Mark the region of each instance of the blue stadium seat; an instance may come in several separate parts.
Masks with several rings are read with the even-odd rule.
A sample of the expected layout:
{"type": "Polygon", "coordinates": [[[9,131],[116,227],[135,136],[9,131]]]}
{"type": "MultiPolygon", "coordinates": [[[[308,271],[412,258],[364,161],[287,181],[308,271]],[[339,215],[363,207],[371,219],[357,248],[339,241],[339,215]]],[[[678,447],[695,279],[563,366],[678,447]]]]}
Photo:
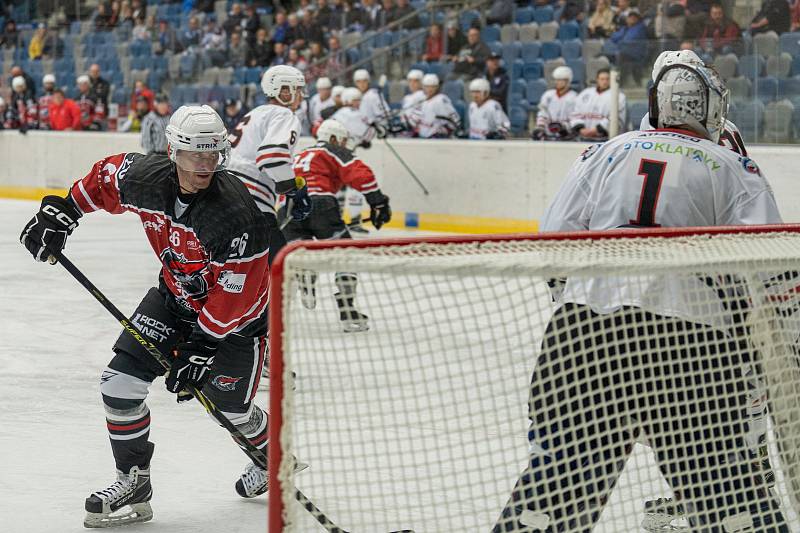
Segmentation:
{"type": "Polygon", "coordinates": [[[759,55],[750,54],[739,57],[739,74],[751,80],[755,80],[759,77],[763,75],[766,64],[765,60],[759,55]]]}
{"type": "Polygon", "coordinates": [[[581,35],[581,31],[580,26],[576,21],[568,21],[561,24],[557,34],[557,38],[561,41],[567,41],[575,39],[580,39],[581,35]]]}
{"type": "Polygon", "coordinates": [[[239,67],[234,70],[233,78],[232,79],[233,83],[238,84],[246,84],[247,67],[239,67]]]}
{"type": "Polygon", "coordinates": [[[526,62],[532,62],[539,59],[541,55],[541,44],[538,42],[527,42],[521,44],[521,58],[526,62]]]}
{"type": "Polygon", "coordinates": [[[628,116],[630,130],[638,130],[642,119],[648,111],[648,106],[647,102],[633,102],[628,104],[628,108],[627,112],[628,116]]]}
{"type": "Polygon", "coordinates": [[[184,85],[184,92],[185,102],[200,102],[198,88],[192,85],[184,85]]]}
{"type": "Polygon", "coordinates": [[[260,67],[251,67],[247,69],[246,82],[248,84],[252,83],[258,85],[261,79],[262,71],[260,67]]]}
{"type": "MultiPolygon", "coordinates": [[[[510,65],[513,61],[521,56],[523,45],[519,42],[513,42],[504,44],[502,53],[504,64],[510,65]]],[[[537,58],[538,56],[538,50],[537,52],[537,58]]]]}
{"type": "Polygon", "coordinates": [[[379,33],[375,36],[375,47],[380,48],[386,47],[390,46],[393,41],[394,37],[394,32],[387,31],[379,33]]]}
{"type": "Polygon", "coordinates": [[[521,59],[517,59],[512,63],[511,68],[511,79],[520,79],[523,75],[524,61],[521,59]]]}
{"type": "Polygon", "coordinates": [[[509,101],[513,103],[526,98],[526,93],[527,85],[525,81],[520,79],[516,79],[511,82],[509,89],[509,101]]]}
{"type": "Polygon", "coordinates": [[[794,56],[792,59],[792,64],[791,68],[790,75],[795,76],[800,75],[800,56],[794,56]]]}
{"type": "Polygon", "coordinates": [[[419,62],[417,62],[412,64],[410,67],[411,70],[416,69],[420,70],[424,73],[426,73],[428,68],[428,63],[423,61],[419,62]]]}
{"type": "Polygon", "coordinates": [[[132,57],[130,60],[130,68],[133,70],[143,70],[148,68],[149,60],[145,57],[132,57]]]}
{"type": "MultiPolygon", "coordinates": [[[[466,32],[473,23],[477,21],[479,24],[480,20],[480,13],[476,10],[467,10],[460,13],[459,18],[459,24],[462,30],[462,31],[466,32]]],[[[496,40],[499,40],[499,36],[498,36],[496,40]]]]}
{"type": "Polygon", "coordinates": [[[165,80],[167,72],[153,69],[149,71],[147,79],[147,85],[152,91],[157,92],[161,90],[162,85],[165,80]]]}
{"type": "Polygon", "coordinates": [[[463,99],[452,100],[453,106],[459,115],[462,125],[466,124],[467,107],[463,99]]]}
{"type": "Polygon", "coordinates": [[[527,24],[533,21],[534,17],[534,9],[528,6],[516,9],[514,21],[518,24],[527,24]]]}
{"type": "Polygon", "coordinates": [[[613,42],[609,39],[604,41],[602,49],[602,55],[605,55],[610,58],[614,58],[619,52],[619,48],[616,43],[613,42]]]}
{"type": "Polygon", "coordinates": [[[488,46],[491,52],[494,54],[502,55],[503,49],[503,44],[499,41],[493,41],[488,43],[488,46]]]}
{"type": "Polygon", "coordinates": [[[115,70],[110,73],[109,77],[109,81],[112,85],[119,86],[124,85],[124,73],[120,70],[115,70]]]}
{"type": "Polygon", "coordinates": [[[346,52],[347,59],[349,64],[354,64],[358,62],[361,58],[359,50],[356,48],[349,48],[346,52]]]}
{"type": "Polygon", "coordinates": [[[544,73],[544,63],[540,60],[536,60],[532,62],[526,63],[523,68],[523,77],[526,81],[537,80],[543,77],[544,73]]]}
{"type": "Polygon", "coordinates": [[[535,8],[533,16],[533,20],[538,23],[541,24],[553,21],[554,19],[554,9],[550,6],[543,6],[535,8]]]}
{"type": "Polygon", "coordinates": [[[529,103],[536,105],[538,104],[542,96],[547,89],[547,82],[543,79],[539,79],[528,81],[526,89],[527,99],[529,103]]]}
{"type": "Polygon", "coordinates": [[[746,143],[755,141],[758,134],[762,129],[765,107],[761,101],[746,101],[740,102],[735,106],[733,115],[731,119],[738,127],[742,133],[746,143]]]}
{"type": "Polygon", "coordinates": [[[512,130],[516,133],[522,133],[526,131],[528,127],[528,112],[526,108],[522,106],[512,104],[510,107],[509,118],[512,130]]]}
{"type": "Polygon", "coordinates": [[[775,77],[769,76],[757,78],[754,89],[754,96],[764,103],[768,103],[777,99],[779,86],[778,81],[775,77]]]}
{"type": "Polygon", "coordinates": [[[584,60],[581,58],[577,58],[573,59],[567,59],[566,62],[567,66],[571,68],[573,72],[572,88],[579,91],[586,85],[586,68],[584,60]]]}
{"type": "Polygon", "coordinates": [[[500,27],[497,25],[486,25],[481,31],[481,37],[483,42],[500,41],[501,37],[500,27]]]}
{"type": "Polygon", "coordinates": [[[582,41],[578,39],[574,39],[562,43],[562,50],[561,50],[563,57],[567,60],[573,59],[580,58],[582,54],[582,41]]]}
{"type": "Polygon", "coordinates": [[[561,44],[556,41],[551,41],[542,43],[541,52],[541,59],[548,60],[555,59],[561,56],[561,44]]]}
{"type": "Polygon", "coordinates": [[[780,51],[788,53],[794,57],[800,56],[800,32],[788,32],[780,35],[779,40],[780,51]]]}
{"type": "Polygon", "coordinates": [[[439,77],[440,81],[445,79],[445,70],[444,65],[440,62],[428,62],[428,68],[427,73],[435,74],[439,77]]]}
{"type": "Polygon", "coordinates": [[[129,102],[131,94],[131,89],[120,85],[115,88],[112,94],[111,102],[119,104],[125,104],[129,102]]]}
{"type": "Polygon", "coordinates": [[[459,100],[463,99],[464,91],[464,82],[459,79],[454,80],[445,81],[441,91],[446,95],[453,101],[459,100]]]}
{"type": "Polygon", "coordinates": [[[800,96],[800,76],[796,76],[779,80],[779,98],[790,98],[800,96]]]}

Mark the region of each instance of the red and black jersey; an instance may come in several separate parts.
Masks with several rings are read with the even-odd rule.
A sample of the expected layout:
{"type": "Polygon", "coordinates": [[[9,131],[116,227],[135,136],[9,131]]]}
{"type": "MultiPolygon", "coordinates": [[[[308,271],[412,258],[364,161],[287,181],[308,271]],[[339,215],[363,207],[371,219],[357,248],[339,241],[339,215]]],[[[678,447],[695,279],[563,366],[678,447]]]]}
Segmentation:
{"type": "Polygon", "coordinates": [[[208,188],[196,194],[187,208],[179,216],[175,214],[178,189],[175,166],[166,155],[129,153],[110,156],[96,163],[86,176],[72,185],[69,196],[83,213],[104,210],[114,214],[130,211],[138,215],[152,248],[161,263],[161,274],[167,287],[183,307],[198,314],[195,329],[220,340],[232,332],[240,332],[250,325],[264,320],[269,297],[268,254],[270,229],[269,224],[240,180],[224,171],[217,172],[208,188]]]}
{"type": "Polygon", "coordinates": [[[302,151],[296,158],[294,166],[295,175],[304,177],[310,195],[334,195],[346,185],[351,187],[366,195],[371,192],[379,191],[379,186],[371,169],[348,149],[321,141],[315,145],[302,151]]]}
{"type": "Polygon", "coordinates": [[[77,101],[81,114],[81,127],[85,130],[99,130],[103,129],[103,123],[105,119],[105,108],[102,102],[97,99],[90,93],[79,95],[77,101]]]}
{"type": "Polygon", "coordinates": [[[16,116],[17,126],[21,129],[36,129],[38,126],[38,108],[37,103],[33,98],[29,98],[25,95],[21,95],[15,92],[12,96],[12,109],[16,116]]]}
{"type": "Polygon", "coordinates": [[[38,125],[39,129],[50,130],[51,128],[49,113],[49,107],[53,100],[53,92],[47,92],[38,98],[38,125]]]}

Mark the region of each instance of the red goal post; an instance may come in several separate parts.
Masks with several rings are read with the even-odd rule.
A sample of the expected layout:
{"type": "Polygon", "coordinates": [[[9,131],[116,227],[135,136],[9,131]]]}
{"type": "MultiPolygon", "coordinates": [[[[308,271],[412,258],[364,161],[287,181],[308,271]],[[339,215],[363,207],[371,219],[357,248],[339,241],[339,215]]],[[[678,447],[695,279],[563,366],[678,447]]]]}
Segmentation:
{"type": "MultiPolygon", "coordinates": [[[[287,315],[294,294],[293,273],[286,265],[297,251],[311,254],[335,251],[340,258],[350,250],[365,252],[384,259],[403,258],[405,265],[410,258],[439,254],[443,257],[452,257],[454,262],[485,246],[495,247],[493,253],[502,252],[502,246],[534,248],[540,243],[571,243],[588,252],[599,246],[606,253],[616,254],[621,266],[634,261],[645,245],[632,247],[630,256],[625,255],[629,243],[681,242],[681,246],[695,246],[706,240],[742,237],[742,242],[782,237],[781,245],[773,246],[774,257],[765,257],[763,266],[756,259],[748,267],[751,274],[759,269],[781,271],[793,269],[800,271],[800,224],[736,227],[626,229],[595,232],[546,233],[532,235],[450,236],[410,238],[324,241],[300,241],[289,244],[277,256],[271,267],[271,300],[269,321],[270,375],[269,444],[269,493],[268,530],[272,533],[287,530],[287,505],[297,505],[295,499],[305,500],[306,495],[316,505],[311,513],[318,522],[329,520],[328,531],[361,530],[349,523],[339,523],[336,499],[317,500],[314,488],[305,493],[303,478],[322,466],[312,463],[310,469],[297,476],[297,486],[304,492],[296,493],[287,446],[292,446],[294,438],[291,424],[293,400],[286,400],[294,396],[291,369],[285,367],[287,315]]],[[[772,451],[778,450],[780,459],[772,461],[779,464],[782,502],[798,525],[795,514],[800,510],[800,371],[793,356],[785,353],[786,343],[778,339],[786,333],[755,326],[749,343],[765,356],[765,379],[770,398],[771,424],[784,430],[778,436],[770,429],[772,451]],[[796,385],[787,378],[797,378],[796,385]]],[[[394,305],[394,294],[371,295],[370,302],[388,306],[394,305]]],[[[316,309],[320,321],[332,321],[327,311],[316,309]]],[[[773,301],[774,295],[754,289],[766,302],[773,301]]],[[[763,323],[773,326],[775,315],[762,315],[763,323]]],[[[323,350],[327,338],[323,335],[315,339],[323,350]]],[[[526,418],[527,410],[522,404],[519,417],[526,418]]],[[[728,257],[713,268],[725,268],[728,257]]],[[[320,299],[331,297],[318,289],[320,299]]],[[[695,267],[702,269],[708,266],[700,261],[695,267]]],[[[587,262],[595,259],[591,253],[586,256],[587,262]]],[[[298,385],[299,394],[308,393],[298,385]]],[[[361,333],[345,333],[343,338],[361,333]]],[[[301,373],[297,379],[301,384],[304,377],[301,373]]],[[[611,268],[603,262],[601,270],[611,268]]],[[[407,528],[414,524],[397,524],[407,528]]],[[[442,274],[441,264],[436,272],[442,274]]]]}

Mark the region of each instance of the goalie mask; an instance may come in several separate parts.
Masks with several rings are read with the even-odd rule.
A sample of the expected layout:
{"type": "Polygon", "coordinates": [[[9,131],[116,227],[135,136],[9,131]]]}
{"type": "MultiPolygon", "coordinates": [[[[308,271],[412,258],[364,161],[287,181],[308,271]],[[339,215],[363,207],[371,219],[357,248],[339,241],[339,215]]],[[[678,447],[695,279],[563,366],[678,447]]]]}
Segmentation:
{"type": "Polygon", "coordinates": [[[224,123],[217,113],[209,105],[185,105],[176,110],[171,117],[165,131],[168,144],[168,153],[171,160],[175,162],[177,166],[186,171],[201,174],[214,172],[224,168],[228,160],[230,148],[224,123]]]}
{"type": "Polygon", "coordinates": [[[674,64],[661,70],[649,94],[649,110],[650,124],[655,128],[662,128],[674,126],[686,126],[717,144],[723,131],[728,108],[728,90],[717,73],[707,67],[682,64],[674,64]]]}

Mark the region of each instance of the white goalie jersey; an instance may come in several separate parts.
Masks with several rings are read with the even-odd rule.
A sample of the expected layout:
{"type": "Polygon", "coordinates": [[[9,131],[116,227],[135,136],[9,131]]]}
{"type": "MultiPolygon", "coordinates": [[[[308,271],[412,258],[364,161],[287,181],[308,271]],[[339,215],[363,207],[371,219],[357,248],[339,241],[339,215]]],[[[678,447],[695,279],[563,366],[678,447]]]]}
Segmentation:
{"type": "Polygon", "coordinates": [[[538,105],[538,109],[536,121],[536,126],[542,128],[547,128],[550,124],[555,122],[563,124],[565,128],[569,127],[570,119],[575,108],[578,95],[574,90],[569,90],[564,95],[559,95],[556,89],[550,89],[544,93],[538,105]]]}
{"type": "Polygon", "coordinates": [[[474,101],[470,103],[469,112],[469,139],[486,139],[490,134],[495,133],[505,136],[510,128],[510,122],[502,107],[496,100],[488,99],[480,106],[474,101]]]}
{"type": "Polygon", "coordinates": [[[260,105],[248,113],[229,137],[232,149],[228,170],[241,179],[252,195],[262,212],[275,214],[276,190],[275,183],[294,180],[292,164],[301,126],[297,116],[288,108],[272,104],[260,105]]]}
{"type": "Polygon", "coordinates": [[[416,128],[419,136],[423,138],[440,137],[449,137],[456,130],[460,127],[460,116],[452,104],[448,96],[439,93],[426,100],[415,110],[410,113],[409,121],[412,127],[416,128]]]}
{"type": "MultiPolygon", "coordinates": [[[[540,227],[541,231],[605,230],[628,227],[672,227],[769,224],[782,222],[771,188],[754,161],[684,130],[664,129],[622,134],[603,144],[595,144],[586,149],[570,170],[566,179],[547,210],[540,227]]],[[[709,317],[726,317],[714,289],[698,276],[681,277],[641,275],[635,281],[614,278],[568,279],[559,301],[587,304],[597,313],[610,313],[626,305],[635,306],[656,313],[720,327],[727,325],[711,323],[709,317]]]]}

